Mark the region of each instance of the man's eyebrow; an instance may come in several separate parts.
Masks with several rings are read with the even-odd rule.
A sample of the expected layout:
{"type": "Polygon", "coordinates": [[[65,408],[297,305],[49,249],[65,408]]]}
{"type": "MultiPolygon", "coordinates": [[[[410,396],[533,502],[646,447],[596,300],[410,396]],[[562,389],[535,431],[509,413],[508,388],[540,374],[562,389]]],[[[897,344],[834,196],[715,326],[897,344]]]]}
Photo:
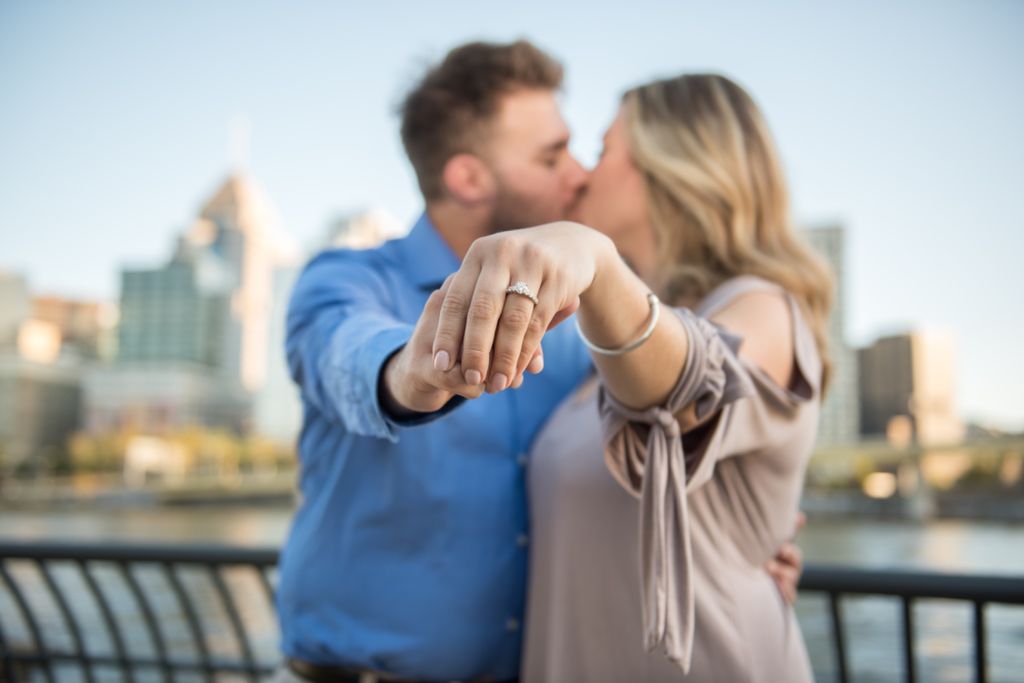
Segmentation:
{"type": "Polygon", "coordinates": [[[566,135],[546,145],[542,148],[541,153],[545,153],[558,152],[568,147],[569,141],[569,136],[566,135]]]}

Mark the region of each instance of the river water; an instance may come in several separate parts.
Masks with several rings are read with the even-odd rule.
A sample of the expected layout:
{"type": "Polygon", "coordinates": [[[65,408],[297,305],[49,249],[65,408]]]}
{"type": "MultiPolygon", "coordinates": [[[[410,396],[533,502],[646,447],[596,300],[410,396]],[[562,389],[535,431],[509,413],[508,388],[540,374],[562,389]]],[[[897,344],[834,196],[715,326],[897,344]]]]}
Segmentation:
{"type": "MultiPolygon", "coordinates": [[[[1024,525],[970,521],[907,522],[842,519],[811,519],[798,540],[808,561],[878,568],[918,568],[957,572],[1024,576],[1024,525]]],[[[0,537],[23,539],[59,539],[76,541],[209,542],[248,546],[279,547],[286,535],[292,511],[280,506],[222,507],[124,508],[54,511],[0,510],[0,537]]],[[[849,657],[854,681],[902,681],[900,604],[885,598],[848,598],[843,603],[849,657]]],[[[971,612],[968,605],[938,601],[921,601],[916,608],[919,680],[944,682],[973,681],[971,612]]],[[[1024,608],[988,606],[990,681],[1024,682],[1024,608]]],[[[821,597],[807,594],[800,599],[797,610],[819,682],[835,680],[827,602],[821,597]]],[[[243,606],[243,617],[256,635],[255,643],[262,660],[276,658],[277,634],[265,600],[261,608],[243,606]]],[[[234,590],[258,590],[251,577],[228,577],[234,590]]],[[[200,577],[185,578],[190,589],[205,591],[200,577]]],[[[0,599],[0,609],[10,609],[10,603],[0,599]]]]}

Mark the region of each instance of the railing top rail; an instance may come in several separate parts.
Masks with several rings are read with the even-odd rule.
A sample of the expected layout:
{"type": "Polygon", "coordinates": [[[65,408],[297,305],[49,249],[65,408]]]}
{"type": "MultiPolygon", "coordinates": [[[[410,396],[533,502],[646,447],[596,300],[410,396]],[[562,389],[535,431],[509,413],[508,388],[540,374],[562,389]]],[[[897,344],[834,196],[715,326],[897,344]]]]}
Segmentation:
{"type": "Polygon", "coordinates": [[[902,569],[855,568],[823,564],[808,564],[800,581],[800,590],[852,594],[860,594],[932,599],[945,599],[1013,604],[1024,604],[1024,576],[1007,576],[976,574],[964,574],[902,569]]]}
{"type": "MultiPolygon", "coordinates": [[[[829,592],[934,599],[946,599],[1014,604],[1024,604],[1024,576],[1009,576],[950,573],[909,569],[857,568],[824,564],[807,564],[799,589],[814,592],[829,592]]],[[[93,561],[183,563],[272,567],[279,560],[279,550],[271,547],[232,546],[223,544],[194,544],[39,541],[0,539],[0,559],[20,559],[44,561],[93,561]]]]}
{"type": "Polygon", "coordinates": [[[59,561],[94,561],[184,563],[229,565],[236,564],[266,567],[276,565],[280,553],[277,548],[233,546],[222,544],[189,544],[97,542],[31,541],[0,539],[0,558],[59,561]]]}

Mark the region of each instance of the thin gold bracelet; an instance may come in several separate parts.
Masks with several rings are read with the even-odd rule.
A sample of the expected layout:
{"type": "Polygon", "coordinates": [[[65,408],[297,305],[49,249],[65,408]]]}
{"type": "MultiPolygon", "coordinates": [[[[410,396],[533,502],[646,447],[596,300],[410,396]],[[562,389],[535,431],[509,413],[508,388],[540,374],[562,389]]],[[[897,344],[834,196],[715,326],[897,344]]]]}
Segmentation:
{"type": "Polygon", "coordinates": [[[650,307],[650,321],[646,328],[637,339],[619,348],[607,348],[596,345],[587,338],[579,324],[578,316],[575,322],[579,336],[588,349],[598,354],[608,356],[619,356],[634,350],[644,343],[654,332],[660,317],[660,302],[657,296],[652,292],[648,292],[646,296],[650,307]]]}

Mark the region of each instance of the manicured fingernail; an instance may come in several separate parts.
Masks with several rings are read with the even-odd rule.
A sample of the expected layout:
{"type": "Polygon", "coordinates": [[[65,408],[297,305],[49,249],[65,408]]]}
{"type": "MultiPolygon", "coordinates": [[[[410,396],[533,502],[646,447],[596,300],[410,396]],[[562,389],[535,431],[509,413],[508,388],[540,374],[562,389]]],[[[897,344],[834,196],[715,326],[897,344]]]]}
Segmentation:
{"type": "Polygon", "coordinates": [[[499,391],[503,390],[507,387],[508,383],[508,377],[502,373],[496,373],[492,378],[492,383],[495,391],[499,391]]]}
{"type": "Polygon", "coordinates": [[[534,374],[538,374],[543,370],[544,366],[544,359],[543,355],[539,355],[532,358],[530,362],[527,369],[534,374]]]}
{"type": "Polygon", "coordinates": [[[465,378],[468,384],[475,386],[480,384],[482,380],[482,376],[480,372],[474,369],[469,369],[465,374],[465,378]]]}
{"type": "Polygon", "coordinates": [[[449,368],[450,357],[447,351],[442,350],[435,353],[433,365],[436,370],[443,371],[447,371],[449,368]]]}

